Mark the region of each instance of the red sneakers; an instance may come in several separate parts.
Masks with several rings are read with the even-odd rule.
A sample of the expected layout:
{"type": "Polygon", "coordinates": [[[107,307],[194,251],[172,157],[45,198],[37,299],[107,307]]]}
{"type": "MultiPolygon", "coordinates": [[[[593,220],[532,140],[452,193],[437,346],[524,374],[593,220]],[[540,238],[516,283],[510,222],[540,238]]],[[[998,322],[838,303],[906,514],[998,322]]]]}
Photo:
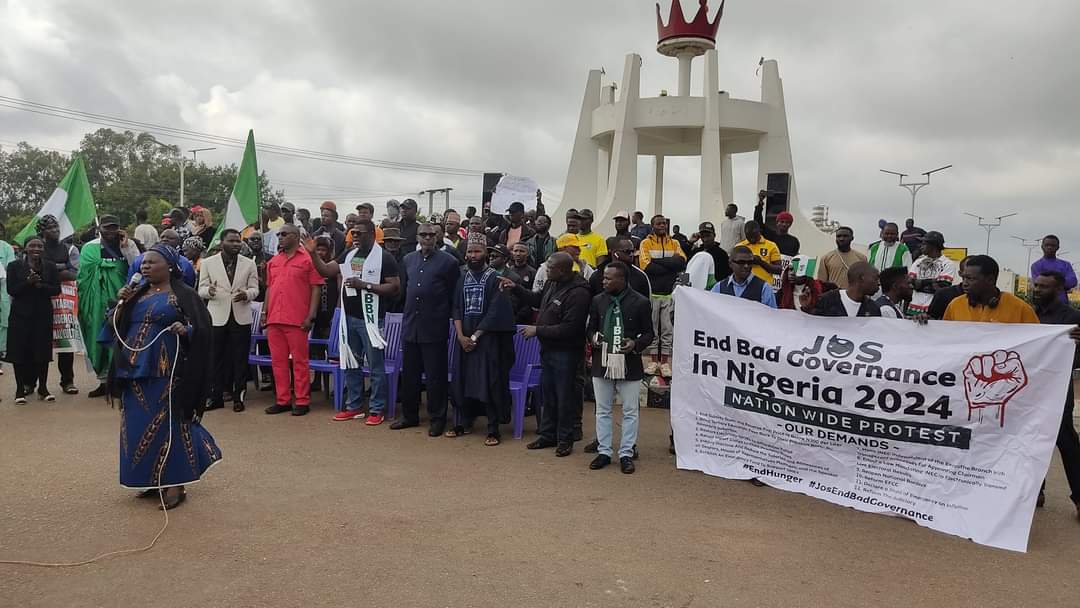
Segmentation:
{"type": "Polygon", "coordinates": [[[342,410],[334,415],[332,419],[334,421],[348,421],[356,419],[365,419],[365,414],[361,411],[356,411],[342,410]]]}
{"type": "Polygon", "coordinates": [[[372,414],[365,419],[365,424],[369,426],[376,426],[381,424],[384,420],[384,416],[381,414],[372,414]]]}

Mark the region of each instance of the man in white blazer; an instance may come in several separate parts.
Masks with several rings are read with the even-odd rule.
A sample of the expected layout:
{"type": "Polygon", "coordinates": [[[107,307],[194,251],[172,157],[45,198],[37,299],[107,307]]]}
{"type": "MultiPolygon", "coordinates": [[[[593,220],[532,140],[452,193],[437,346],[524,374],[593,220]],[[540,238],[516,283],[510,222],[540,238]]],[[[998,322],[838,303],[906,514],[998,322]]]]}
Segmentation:
{"type": "Polygon", "coordinates": [[[252,320],[251,302],[259,295],[259,280],[255,261],[238,254],[243,244],[238,230],[224,229],[221,235],[221,253],[202,259],[198,283],[198,294],[206,301],[213,325],[213,361],[217,372],[208,409],[223,408],[223,393],[227,386],[231,390],[234,412],[243,412],[248,370],[247,360],[252,320]]]}

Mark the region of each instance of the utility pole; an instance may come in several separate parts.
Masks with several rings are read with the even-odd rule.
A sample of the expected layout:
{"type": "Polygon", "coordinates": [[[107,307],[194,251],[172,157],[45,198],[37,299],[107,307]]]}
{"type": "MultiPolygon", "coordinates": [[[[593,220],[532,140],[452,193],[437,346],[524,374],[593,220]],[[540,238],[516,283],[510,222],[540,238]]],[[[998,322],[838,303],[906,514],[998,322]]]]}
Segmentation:
{"type": "Polygon", "coordinates": [[[1041,241],[1037,239],[1025,239],[1014,234],[1011,238],[1017,239],[1020,242],[1021,246],[1028,250],[1028,254],[1026,272],[1030,272],[1033,250],[1041,246],[1041,241]]]}
{"type": "Polygon", "coordinates": [[[433,215],[434,199],[434,195],[437,193],[441,193],[445,194],[446,208],[449,208],[449,199],[450,193],[454,188],[437,188],[435,189],[431,189],[423,190],[419,192],[420,195],[427,194],[429,202],[428,209],[428,214],[429,219],[433,215]]]}
{"type": "MultiPolygon", "coordinates": [[[[178,164],[180,177],[179,194],[180,199],[179,204],[180,208],[185,208],[185,171],[187,162],[182,154],[178,154],[176,160],[178,164]]],[[[193,156],[192,164],[197,163],[197,153],[205,151],[216,150],[216,147],[202,148],[187,150],[193,156]]],[[[149,140],[154,144],[173,152],[174,147],[160,142],[154,139],[149,140]]],[[[179,153],[179,147],[175,150],[179,153]]]]}
{"type": "Polygon", "coordinates": [[[925,177],[925,181],[905,183],[903,179],[909,175],[907,174],[894,171],[881,169],[879,171],[899,177],[899,186],[908,190],[911,194],[911,212],[909,217],[914,221],[915,217],[915,210],[916,196],[919,191],[930,184],[930,175],[950,168],[954,165],[950,164],[921,174],[925,177]]]}
{"type": "Polygon", "coordinates": [[[990,236],[993,229],[1002,225],[1002,220],[1006,218],[1018,215],[1018,213],[1012,213],[1001,216],[995,216],[992,220],[988,221],[982,216],[966,212],[963,214],[976,218],[979,226],[985,228],[987,233],[986,254],[989,255],[990,249],[990,236]]]}
{"type": "MultiPolygon", "coordinates": [[[[179,160],[180,168],[180,207],[185,207],[185,175],[186,160],[181,157],[179,160]]],[[[206,148],[201,148],[188,150],[192,155],[193,159],[192,162],[193,166],[197,161],[197,152],[216,150],[216,147],[208,147],[206,148]]]]}

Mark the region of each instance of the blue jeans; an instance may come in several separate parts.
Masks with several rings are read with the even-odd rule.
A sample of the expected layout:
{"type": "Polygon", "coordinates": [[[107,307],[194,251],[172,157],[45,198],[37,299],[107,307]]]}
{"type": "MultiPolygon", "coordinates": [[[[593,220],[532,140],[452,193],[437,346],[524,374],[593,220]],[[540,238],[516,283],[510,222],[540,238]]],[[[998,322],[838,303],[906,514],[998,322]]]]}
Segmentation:
{"type": "Polygon", "coordinates": [[[612,443],[613,437],[612,411],[615,394],[619,396],[622,406],[622,433],[619,448],[619,457],[632,457],[638,433],[639,419],[639,404],[641,380],[615,380],[593,377],[596,412],[596,429],[598,444],[598,453],[611,457],[613,453],[612,443]]]}
{"type": "MultiPolygon", "coordinates": [[[[384,363],[384,350],[373,347],[368,335],[365,322],[363,318],[346,315],[348,342],[357,360],[362,363],[365,359],[370,370],[371,386],[371,393],[368,414],[382,414],[388,400],[388,391],[384,363]]],[[[350,411],[357,411],[362,407],[364,395],[364,374],[361,368],[345,370],[347,394],[346,409],[350,411]]],[[[379,330],[383,328],[382,322],[379,330]]]]}

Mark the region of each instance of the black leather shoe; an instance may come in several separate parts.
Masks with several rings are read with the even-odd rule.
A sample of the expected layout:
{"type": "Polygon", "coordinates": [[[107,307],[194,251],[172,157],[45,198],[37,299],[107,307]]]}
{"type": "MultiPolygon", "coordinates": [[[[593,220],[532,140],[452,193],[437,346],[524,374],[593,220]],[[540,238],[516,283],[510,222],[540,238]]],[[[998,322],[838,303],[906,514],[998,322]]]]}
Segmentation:
{"type": "Polygon", "coordinates": [[[294,406],[291,413],[294,416],[303,416],[309,413],[311,407],[307,406],[294,406]]]}
{"type": "Polygon", "coordinates": [[[603,468],[611,464],[611,458],[606,455],[600,454],[593,459],[589,465],[590,470],[598,470],[603,468]]]}
{"type": "Polygon", "coordinates": [[[583,448],[583,453],[597,453],[599,445],[598,439],[594,439],[583,448]]]}
{"type": "Polygon", "coordinates": [[[419,422],[414,422],[403,419],[398,419],[392,423],[389,427],[392,430],[400,430],[419,426],[419,422]]]}
{"type": "Polygon", "coordinates": [[[220,402],[208,402],[205,408],[205,411],[209,411],[218,409],[222,409],[224,406],[224,401],[220,402]]]}
{"type": "Polygon", "coordinates": [[[282,405],[276,404],[265,408],[264,412],[267,414],[272,415],[284,413],[293,411],[291,405],[282,405]]]}
{"type": "Polygon", "coordinates": [[[235,402],[233,405],[233,411],[239,413],[239,412],[243,412],[245,409],[245,404],[241,401],[239,402],[235,402]]]}
{"type": "Polygon", "coordinates": [[[635,472],[635,466],[632,458],[624,456],[625,457],[620,457],[620,464],[621,472],[625,474],[631,474],[635,472]]]}
{"type": "Polygon", "coordinates": [[[532,450],[543,449],[557,446],[555,442],[545,438],[541,437],[526,445],[527,449],[532,450]]]}
{"type": "Polygon", "coordinates": [[[101,383],[98,387],[88,393],[88,398],[98,398],[106,396],[108,393],[108,388],[105,383],[101,383]]]}
{"type": "Polygon", "coordinates": [[[572,452],[573,443],[566,443],[558,445],[555,451],[555,456],[560,457],[564,457],[569,456],[572,452]]]}
{"type": "Polygon", "coordinates": [[[438,437],[442,436],[445,431],[445,428],[441,426],[430,426],[428,432],[428,437],[438,437]]]}

